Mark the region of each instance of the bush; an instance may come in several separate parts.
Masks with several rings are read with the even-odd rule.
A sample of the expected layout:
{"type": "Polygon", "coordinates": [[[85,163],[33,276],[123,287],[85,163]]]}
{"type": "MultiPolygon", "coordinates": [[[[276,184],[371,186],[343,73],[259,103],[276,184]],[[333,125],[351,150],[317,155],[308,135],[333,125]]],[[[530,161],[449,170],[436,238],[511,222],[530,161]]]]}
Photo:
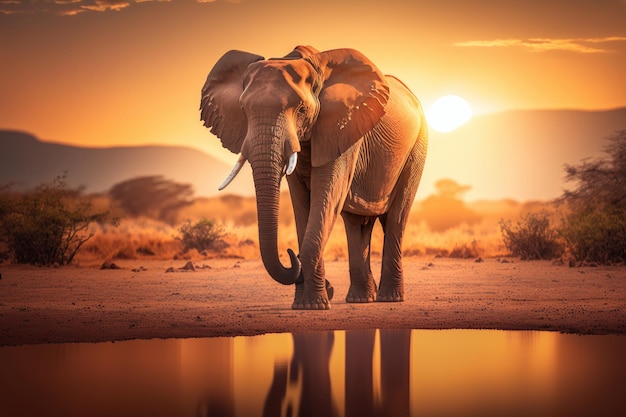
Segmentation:
{"type": "Polygon", "coordinates": [[[182,241],[184,253],[191,249],[195,249],[200,252],[208,250],[221,250],[225,244],[222,239],[226,234],[223,226],[215,221],[204,218],[193,224],[189,220],[178,229],[180,234],[176,239],[182,241]]]}
{"type": "Polygon", "coordinates": [[[448,255],[451,258],[462,258],[460,259],[476,258],[480,257],[480,252],[477,241],[473,240],[470,244],[464,243],[455,245],[448,255]]]}
{"type": "Polygon", "coordinates": [[[558,232],[552,226],[548,214],[544,212],[538,213],[528,213],[513,227],[510,221],[500,220],[499,224],[501,229],[505,246],[511,252],[513,256],[518,256],[523,260],[533,260],[550,259],[562,255],[562,248],[558,238],[558,232]]]}
{"type": "Polygon", "coordinates": [[[570,213],[563,221],[560,231],[565,241],[571,255],[577,262],[592,262],[601,264],[622,263],[626,260],[626,208],[617,208],[603,207],[603,208],[570,213]]]}
{"type": "Polygon", "coordinates": [[[76,191],[66,190],[65,177],[61,176],[49,184],[41,184],[33,193],[11,195],[5,194],[0,201],[0,240],[4,242],[8,250],[9,255],[15,262],[48,266],[55,264],[63,265],[70,264],[84,243],[94,235],[85,231],[91,222],[105,220],[109,212],[93,213],[91,201],[80,199],[76,191]]]}

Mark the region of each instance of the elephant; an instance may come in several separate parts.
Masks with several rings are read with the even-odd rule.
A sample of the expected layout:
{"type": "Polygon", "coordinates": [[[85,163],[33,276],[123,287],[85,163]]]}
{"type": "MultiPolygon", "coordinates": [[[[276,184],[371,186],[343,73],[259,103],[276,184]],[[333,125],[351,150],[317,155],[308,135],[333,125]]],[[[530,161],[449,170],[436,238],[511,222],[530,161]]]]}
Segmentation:
{"type": "Polygon", "coordinates": [[[296,284],[292,309],[328,310],[334,289],[325,276],[323,253],[332,228],[340,213],[344,221],[348,245],[350,285],[345,302],[362,303],[377,301],[400,302],[404,300],[402,260],[402,240],[409,213],[421,178],[427,152],[428,128],[421,103],[405,84],[393,76],[385,75],[361,52],[348,48],[320,51],[310,46],[298,46],[282,58],[266,58],[252,53],[236,50],[227,51],[211,69],[201,92],[200,110],[202,123],[222,141],[222,146],[239,156],[234,168],[219,188],[224,189],[237,174],[246,161],[250,163],[256,195],[260,254],[265,268],[274,281],[287,285],[296,284]],[[288,248],[291,266],[283,266],[278,253],[278,216],[281,180],[286,175],[296,226],[299,254],[288,248]],[[384,233],[381,276],[377,286],[370,267],[370,245],[373,226],[378,218],[384,233]]]}

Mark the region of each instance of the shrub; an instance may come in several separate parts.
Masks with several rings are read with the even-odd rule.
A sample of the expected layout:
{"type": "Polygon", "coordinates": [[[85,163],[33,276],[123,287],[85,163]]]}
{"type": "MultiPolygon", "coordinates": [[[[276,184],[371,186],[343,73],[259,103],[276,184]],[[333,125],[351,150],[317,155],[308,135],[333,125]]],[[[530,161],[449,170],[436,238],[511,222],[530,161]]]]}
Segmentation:
{"type": "Polygon", "coordinates": [[[477,241],[473,240],[470,244],[464,243],[455,245],[451,252],[447,255],[451,258],[459,258],[464,259],[473,258],[477,258],[480,256],[480,252],[477,241]]]}
{"type": "Polygon", "coordinates": [[[81,199],[76,191],[66,189],[65,176],[59,176],[51,184],[42,184],[31,193],[11,195],[5,194],[0,201],[0,240],[5,243],[10,257],[16,262],[49,266],[55,264],[63,265],[70,264],[84,243],[92,237],[94,233],[87,233],[88,224],[95,221],[102,222],[108,216],[108,212],[93,213],[91,201],[81,199]]]}
{"type": "Polygon", "coordinates": [[[215,221],[204,218],[193,224],[189,220],[179,228],[179,235],[176,239],[182,241],[184,253],[193,248],[200,252],[208,250],[218,250],[223,249],[224,243],[222,239],[226,234],[223,226],[215,221]]]}
{"type": "Polygon", "coordinates": [[[558,232],[552,226],[548,214],[544,211],[537,213],[529,213],[523,216],[514,227],[510,221],[500,220],[499,224],[501,229],[505,246],[514,256],[518,256],[523,260],[531,260],[550,259],[562,255],[562,247],[558,239],[558,232]]]}
{"type": "Polygon", "coordinates": [[[622,263],[626,260],[626,209],[614,207],[603,207],[603,208],[572,212],[564,219],[560,231],[565,241],[570,254],[577,262],[592,262],[601,264],[622,263]]]}

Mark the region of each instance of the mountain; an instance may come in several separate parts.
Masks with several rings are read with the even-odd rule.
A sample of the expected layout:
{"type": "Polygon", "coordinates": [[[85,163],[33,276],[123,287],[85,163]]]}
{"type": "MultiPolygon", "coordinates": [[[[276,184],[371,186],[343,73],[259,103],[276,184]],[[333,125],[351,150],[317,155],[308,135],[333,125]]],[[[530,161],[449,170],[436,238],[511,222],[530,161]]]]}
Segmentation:
{"type": "Polygon", "coordinates": [[[626,107],[605,111],[549,110],[521,110],[475,116],[465,125],[449,133],[439,133],[431,130],[428,153],[424,175],[417,199],[424,198],[433,191],[429,188],[440,178],[450,178],[463,185],[471,185],[471,189],[466,195],[467,200],[512,198],[520,200],[547,199],[557,198],[568,185],[564,181],[564,164],[575,165],[585,158],[607,157],[602,151],[607,144],[606,138],[617,131],[626,129],[626,107]]]}
{"type": "MultiPolygon", "coordinates": [[[[217,188],[232,168],[214,157],[195,149],[177,146],[150,146],[95,148],[80,147],[44,142],[29,134],[16,131],[0,130],[0,186],[8,183],[12,184],[11,190],[29,190],[42,183],[50,181],[67,170],[67,182],[70,187],[84,186],[87,193],[99,193],[106,192],[116,183],[140,176],[161,175],[168,179],[193,185],[197,196],[209,196],[217,193],[217,188]]],[[[253,194],[251,175],[243,173],[230,185],[246,194],[253,194]]]]}
{"type": "MultiPolygon", "coordinates": [[[[444,134],[431,130],[427,160],[417,199],[421,200],[437,192],[435,185],[439,179],[448,178],[472,188],[464,195],[467,201],[487,199],[545,200],[559,197],[566,186],[564,182],[564,164],[578,164],[582,159],[604,156],[605,138],[619,130],[626,129],[626,108],[603,111],[550,110],[530,110],[510,111],[476,116],[459,129],[444,134]]],[[[139,176],[160,175],[175,181],[194,185],[197,196],[212,196],[217,194],[217,188],[232,168],[205,153],[191,148],[176,146],[150,146],[95,148],[78,147],[44,142],[26,133],[0,130],[0,186],[12,181],[16,190],[31,188],[43,182],[49,182],[64,171],[68,171],[68,185],[73,186],[86,186],[86,192],[106,192],[116,183],[139,176]]],[[[254,191],[249,163],[229,187],[227,192],[253,196],[254,191]]]]}

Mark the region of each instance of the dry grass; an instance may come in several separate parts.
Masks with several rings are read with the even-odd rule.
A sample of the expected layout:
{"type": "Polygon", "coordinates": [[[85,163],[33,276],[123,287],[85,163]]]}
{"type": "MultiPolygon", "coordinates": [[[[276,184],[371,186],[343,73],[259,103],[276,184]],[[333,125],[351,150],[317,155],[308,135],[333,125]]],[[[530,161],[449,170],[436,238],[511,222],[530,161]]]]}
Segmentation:
{"type": "MultiPolygon", "coordinates": [[[[182,243],[175,238],[179,235],[179,229],[154,220],[143,218],[123,218],[118,226],[106,225],[91,225],[91,232],[95,234],[86,244],[75,260],[80,264],[96,264],[117,259],[203,259],[217,257],[231,257],[247,259],[259,259],[258,234],[256,223],[256,205],[254,197],[226,195],[220,197],[199,199],[193,204],[179,212],[179,225],[187,220],[196,221],[202,218],[215,219],[223,224],[227,232],[225,239],[228,247],[219,252],[198,252],[194,250],[183,253],[182,243]]],[[[522,204],[511,200],[497,201],[484,201],[467,204],[455,199],[448,207],[433,207],[432,200],[427,206],[418,200],[414,205],[405,234],[404,256],[442,256],[463,258],[478,257],[494,257],[507,255],[498,223],[500,219],[516,220],[525,213],[549,208],[543,203],[530,203],[522,204]],[[437,213],[443,213],[445,218],[437,218],[437,213]],[[440,229],[444,222],[448,227],[440,229]],[[456,218],[454,206],[458,208],[456,218]]],[[[288,248],[298,249],[296,233],[288,194],[282,194],[281,201],[278,250],[284,257],[288,248]]],[[[347,245],[342,221],[338,220],[326,246],[325,258],[329,260],[347,260],[347,245]]],[[[373,232],[371,252],[373,259],[380,258],[382,252],[383,232],[378,223],[373,232]]]]}
{"type": "Polygon", "coordinates": [[[174,238],[177,234],[177,230],[164,223],[144,218],[121,220],[118,226],[107,224],[102,225],[92,224],[90,230],[94,235],[83,247],[76,259],[78,263],[106,261],[116,259],[137,259],[144,256],[154,257],[156,259],[170,259],[182,250],[180,242],[174,238]]]}

